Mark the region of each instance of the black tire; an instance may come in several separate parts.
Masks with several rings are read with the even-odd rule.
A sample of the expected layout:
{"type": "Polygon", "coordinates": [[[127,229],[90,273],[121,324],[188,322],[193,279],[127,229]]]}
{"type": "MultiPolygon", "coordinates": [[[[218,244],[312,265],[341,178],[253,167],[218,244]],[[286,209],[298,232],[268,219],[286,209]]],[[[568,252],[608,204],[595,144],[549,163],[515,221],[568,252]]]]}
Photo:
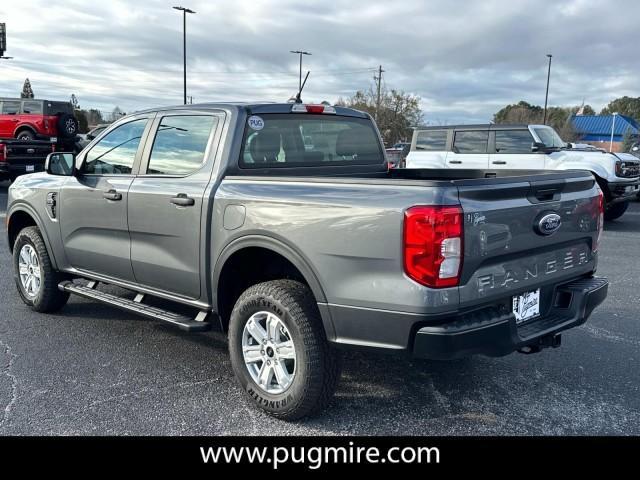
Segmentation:
{"type": "Polygon", "coordinates": [[[58,272],[53,269],[50,258],[40,232],[38,228],[33,226],[25,228],[19,232],[14,244],[13,256],[14,264],[14,279],[20,295],[24,303],[29,306],[32,310],[39,312],[54,312],[59,310],[66,304],[69,297],[69,293],[60,291],[58,287],[59,282],[65,280],[67,276],[58,272]],[[38,258],[39,272],[41,277],[39,290],[35,296],[29,295],[22,284],[19,273],[19,261],[22,248],[27,244],[32,246],[38,258]]]}
{"type": "Polygon", "coordinates": [[[23,141],[33,141],[35,138],[35,133],[28,129],[27,129],[19,131],[16,135],[16,138],[23,141]]]}
{"type": "Polygon", "coordinates": [[[604,215],[604,219],[608,221],[616,220],[624,214],[629,206],[629,201],[625,202],[615,203],[605,210],[604,215]]]}
{"type": "Polygon", "coordinates": [[[79,126],[78,121],[73,115],[69,114],[61,114],[58,119],[57,125],[58,133],[61,137],[66,139],[75,138],[79,131],[79,126]]]}
{"type": "Polygon", "coordinates": [[[341,355],[328,344],[314,297],[308,288],[299,282],[288,280],[275,280],[254,285],[246,290],[237,301],[232,312],[229,327],[229,349],[233,370],[243,389],[255,404],[272,416],[289,421],[296,420],[320,411],[327,406],[332,397],[339,380],[341,371],[341,355]],[[296,360],[295,375],[291,384],[285,391],[279,394],[268,393],[254,381],[245,365],[242,348],[242,337],[244,328],[251,316],[260,311],[268,311],[278,316],[290,334],[296,350],[296,360]]]}

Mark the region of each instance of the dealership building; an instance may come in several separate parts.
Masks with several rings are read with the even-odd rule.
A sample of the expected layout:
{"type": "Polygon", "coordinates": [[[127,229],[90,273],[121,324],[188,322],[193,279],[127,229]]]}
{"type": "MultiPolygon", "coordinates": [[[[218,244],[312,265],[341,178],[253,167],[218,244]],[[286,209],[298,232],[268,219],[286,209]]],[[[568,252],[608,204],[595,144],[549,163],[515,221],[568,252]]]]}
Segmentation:
{"type": "Polygon", "coordinates": [[[613,133],[613,146],[612,151],[617,152],[621,151],[626,134],[638,139],[640,126],[633,118],[623,115],[573,115],[572,122],[575,130],[580,137],[580,142],[590,144],[603,149],[609,150],[613,133]]]}

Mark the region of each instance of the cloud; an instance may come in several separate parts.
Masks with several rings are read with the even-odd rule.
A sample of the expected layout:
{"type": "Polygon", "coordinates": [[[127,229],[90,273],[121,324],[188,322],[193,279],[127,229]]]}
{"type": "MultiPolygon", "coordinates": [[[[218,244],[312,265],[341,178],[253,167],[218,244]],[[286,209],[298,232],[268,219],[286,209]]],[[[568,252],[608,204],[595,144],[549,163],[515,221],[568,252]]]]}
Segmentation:
{"type": "MultiPolygon", "coordinates": [[[[544,101],[547,53],[554,53],[549,103],[553,105],[579,104],[583,100],[599,108],[620,95],[640,95],[636,86],[640,68],[637,58],[637,22],[640,6],[637,1],[574,0],[570,1],[536,0],[433,1],[407,0],[401,2],[252,0],[217,1],[189,0],[187,5],[198,13],[187,16],[188,90],[196,102],[222,100],[286,100],[297,87],[297,58],[288,51],[301,48],[313,52],[303,63],[312,72],[303,98],[316,101],[338,99],[370,86],[375,67],[383,64],[385,85],[422,96],[426,120],[437,122],[487,122],[499,107],[523,99],[541,105],[544,101]]],[[[26,1],[0,6],[0,18],[7,23],[9,60],[0,62],[0,95],[17,96],[25,77],[30,77],[36,96],[63,100],[75,92],[82,106],[110,110],[116,105],[127,111],[161,105],[179,104],[182,100],[182,18],[169,1],[123,1],[91,2],[72,0],[26,1]]]]}

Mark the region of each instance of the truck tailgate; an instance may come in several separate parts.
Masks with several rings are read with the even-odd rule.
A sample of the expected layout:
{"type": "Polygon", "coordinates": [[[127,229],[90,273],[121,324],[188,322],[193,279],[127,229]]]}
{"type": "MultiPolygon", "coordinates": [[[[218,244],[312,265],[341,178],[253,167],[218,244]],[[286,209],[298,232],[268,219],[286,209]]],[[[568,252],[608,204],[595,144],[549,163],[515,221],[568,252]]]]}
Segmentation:
{"type": "Polygon", "coordinates": [[[464,215],[464,258],[459,291],[461,307],[477,305],[479,300],[508,299],[512,296],[542,287],[541,298],[549,298],[555,285],[595,270],[597,256],[594,255],[598,234],[600,192],[592,175],[587,172],[570,171],[560,173],[544,174],[527,177],[512,177],[455,181],[464,215]]]}
{"type": "Polygon", "coordinates": [[[20,141],[16,140],[4,141],[0,141],[6,144],[8,162],[13,166],[18,166],[33,165],[36,171],[42,171],[46,158],[52,151],[52,144],[46,141],[20,141]]]}

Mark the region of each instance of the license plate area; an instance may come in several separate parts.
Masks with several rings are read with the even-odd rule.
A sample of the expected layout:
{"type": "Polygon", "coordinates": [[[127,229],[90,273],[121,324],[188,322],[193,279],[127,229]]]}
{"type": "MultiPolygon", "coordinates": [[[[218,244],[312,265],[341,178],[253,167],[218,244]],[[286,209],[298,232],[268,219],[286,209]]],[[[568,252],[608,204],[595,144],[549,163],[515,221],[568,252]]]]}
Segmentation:
{"type": "Polygon", "coordinates": [[[540,316],[540,288],[532,291],[526,292],[512,297],[512,310],[516,319],[516,324],[520,324],[540,316]]]}
{"type": "Polygon", "coordinates": [[[33,165],[26,165],[25,169],[27,173],[28,172],[34,172],[35,170],[35,166],[33,165]]]}

